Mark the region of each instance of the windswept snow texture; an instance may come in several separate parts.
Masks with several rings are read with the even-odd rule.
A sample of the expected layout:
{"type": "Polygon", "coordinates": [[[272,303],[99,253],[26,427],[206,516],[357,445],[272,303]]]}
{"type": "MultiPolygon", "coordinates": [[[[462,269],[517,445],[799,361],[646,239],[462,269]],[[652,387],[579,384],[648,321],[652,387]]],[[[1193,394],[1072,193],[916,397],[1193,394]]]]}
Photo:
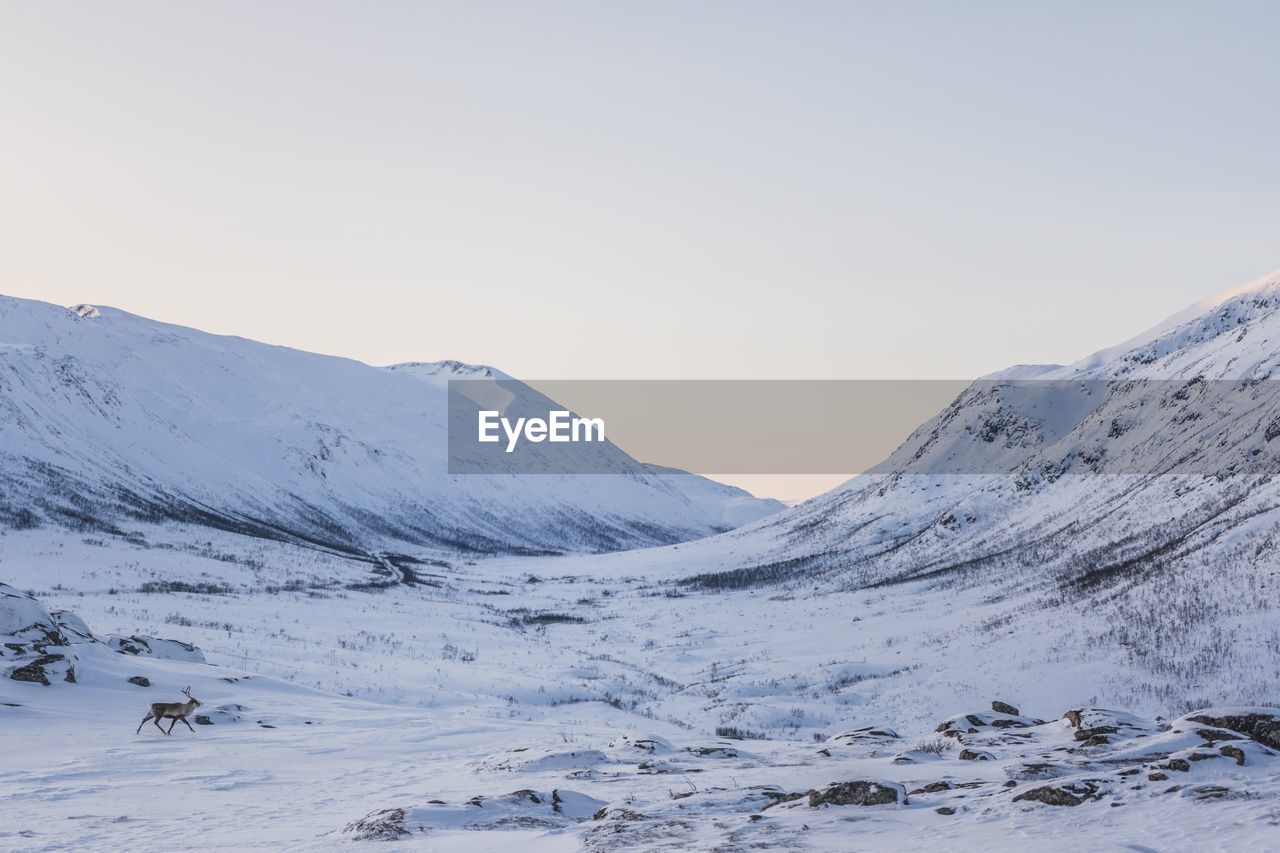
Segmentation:
{"type": "Polygon", "coordinates": [[[447,380],[499,376],[519,395],[532,390],[490,369],[446,362],[384,368],[154,322],[116,310],[82,305],[70,310],[39,302],[0,297],[0,525],[16,528],[48,523],[79,529],[115,530],[130,520],[189,522],[352,552],[422,548],[475,553],[544,553],[609,550],[682,541],[721,531],[780,509],[692,476],[657,476],[611,444],[583,451],[604,454],[617,474],[592,477],[455,477],[446,472],[447,380]]]}

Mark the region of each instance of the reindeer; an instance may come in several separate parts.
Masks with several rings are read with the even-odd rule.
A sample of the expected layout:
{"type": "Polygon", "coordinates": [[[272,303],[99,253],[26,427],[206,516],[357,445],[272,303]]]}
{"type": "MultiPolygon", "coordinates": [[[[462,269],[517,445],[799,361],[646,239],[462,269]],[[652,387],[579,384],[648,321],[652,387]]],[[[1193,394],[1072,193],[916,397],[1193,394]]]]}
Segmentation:
{"type": "Polygon", "coordinates": [[[148,707],[147,716],[143,719],[135,733],[139,733],[142,726],[149,720],[153,720],[157,728],[166,734],[170,734],[178,721],[182,721],[191,730],[195,732],[187,718],[195,709],[203,704],[192,697],[189,686],[181,692],[188,697],[188,701],[175,703],[151,703],[148,707]],[[165,717],[173,720],[167,732],[162,728],[159,721],[165,717]]]}

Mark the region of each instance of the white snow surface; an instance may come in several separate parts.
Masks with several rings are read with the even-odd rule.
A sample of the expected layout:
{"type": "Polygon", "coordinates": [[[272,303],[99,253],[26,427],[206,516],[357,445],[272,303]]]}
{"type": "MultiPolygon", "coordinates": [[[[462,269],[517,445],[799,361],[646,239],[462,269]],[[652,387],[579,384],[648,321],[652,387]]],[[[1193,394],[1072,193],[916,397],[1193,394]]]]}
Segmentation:
{"type": "MultiPolygon", "coordinates": [[[[89,628],[172,638],[199,646],[207,664],[123,653],[92,637],[45,649],[72,657],[77,683],[54,679],[50,686],[0,679],[1,848],[19,850],[121,850],[156,844],[179,850],[336,850],[395,836],[408,850],[884,850],[1123,849],[1126,843],[1163,851],[1266,848],[1277,830],[1280,766],[1274,748],[1233,733],[1209,744],[1195,730],[1213,727],[1090,708],[1115,707],[1130,673],[1089,645],[1059,645],[1075,614],[1021,618],[1027,600],[996,600],[988,592],[923,586],[804,595],[742,591],[692,595],[640,575],[654,551],[582,557],[508,558],[431,569],[430,584],[372,590],[343,587],[368,572],[359,562],[293,545],[216,532],[200,543],[181,525],[86,541],[44,530],[9,532],[0,541],[4,572],[50,607],[75,606],[89,628]],[[869,782],[907,795],[885,805],[809,805],[808,792],[844,782],[869,782]],[[192,733],[179,723],[169,737],[140,720],[151,701],[177,701],[186,685],[203,704],[192,733]],[[139,592],[148,579],[200,576],[227,592],[139,592]],[[1075,708],[1088,729],[1115,728],[1110,743],[1084,746],[1062,714],[1075,708]],[[1082,795],[1079,806],[1054,805],[1015,797],[1046,785],[1082,795]],[[995,697],[1018,705],[1020,716],[989,710],[995,697]],[[1245,764],[1219,749],[1239,745],[1245,764]]],[[[1247,706],[1213,714],[1280,713],[1247,706]]]]}
{"type": "MultiPolygon", "coordinates": [[[[1280,829],[1280,736],[1277,491],[1265,429],[1279,413],[1222,400],[1231,431],[1207,434],[1172,401],[1166,419],[1139,419],[1124,396],[1067,398],[1066,407],[988,383],[976,386],[906,440],[884,467],[809,502],[716,537],[618,553],[492,556],[426,542],[372,538],[366,553],[162,515],[118,514],[109,528],[56,516],[0,527],[1,677],[41,663],[50,683],[0,678],[0,847],[18,850],[322,850],[358,848],[382,837],[416,850],[1270,850],[1280,829]],[[1110,461],[1137,450],[1182,459],[1212,441],[1225,462],[1212,473],[1112,473],[1110,461]],[[150,701],[177,701],[188,684],[208,724],[133,733],[150,701]],[[982,475],[909,474],[908,460],[926,457],[984,463],[982,475]],[[810,803],[870,792],[893,801],[871,805],[810,803]]],[[[1269,380],[1280,355],[1280,277],[1274,274],[1077,365],[1019,370],[1017,378],[1165,378],[1202,394],[1193,378],[1269,380]]],[[[14,384],[13,376],[59,352],[29,333],[4,353],[6,388],[22,388],[18,436],[38,449],[36,422],[116,473],[148,457],[125,446],[142,397],[111,405],[96,372],[78,388],[45,364],[40,383],[14,384]],[[103,449],[41,412],[40,387],[69,412],[93,405],[127,425],[103,449]]],[[[11,518],[35,489],[31,467],[5,484],[11,518]]],[[[419,385],[470,367],[380,370],[419,385]]],[[[104,308],[97,319],[45,320],[109,328],[119,315],[104,308]]],[[[542,518],[506,535],[537,542],[542,518]]],[[[372,480],[351,492],[356,503],[377,491],[372,480]]]]}

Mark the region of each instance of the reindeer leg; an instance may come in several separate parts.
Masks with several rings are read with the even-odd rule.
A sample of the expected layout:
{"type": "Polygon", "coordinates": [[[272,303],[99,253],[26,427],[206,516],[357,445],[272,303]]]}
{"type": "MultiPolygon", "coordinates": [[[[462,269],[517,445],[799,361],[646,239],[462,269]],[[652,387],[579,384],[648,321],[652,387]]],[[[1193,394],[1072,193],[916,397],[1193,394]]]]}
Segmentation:
{"type": "Polygon", "coordinates": [[[172,718],[172,722],[166,734],[171,734],[173,729],[177,722],[181,718],[177,717],[172,718]]]}
{"type": "Polygon", "coordinates": [[[138,728],[135,732],[135,735],[139,733],[142,726],[148,721],[153,719],[152,715],[149,713],[140,723],[138,728]]]}
{"type": "Polygon", "coordinates": [[[188,728],[190,730],[194,733],[194,730],[189,721],[184,717],[176,718],[182,721],[188,728]]]}
{"type": "Polygon", "coordinates": [[[154,718],[153,722],[154,722],[155,726],[163,732],[165,731],[161,725],[161,721],[163,718],[158,716],[154,718]]]}

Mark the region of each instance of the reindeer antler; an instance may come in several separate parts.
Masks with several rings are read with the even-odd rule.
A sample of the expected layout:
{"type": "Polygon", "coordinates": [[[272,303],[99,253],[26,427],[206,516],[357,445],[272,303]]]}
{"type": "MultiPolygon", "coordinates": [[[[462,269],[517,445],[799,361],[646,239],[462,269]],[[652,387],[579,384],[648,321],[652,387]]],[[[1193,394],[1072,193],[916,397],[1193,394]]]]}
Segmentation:
{"type": "Polygon", "coordinates": [[[189,697],[190,697],[190,686],[184,688],[181,692],[189,697]]]}

